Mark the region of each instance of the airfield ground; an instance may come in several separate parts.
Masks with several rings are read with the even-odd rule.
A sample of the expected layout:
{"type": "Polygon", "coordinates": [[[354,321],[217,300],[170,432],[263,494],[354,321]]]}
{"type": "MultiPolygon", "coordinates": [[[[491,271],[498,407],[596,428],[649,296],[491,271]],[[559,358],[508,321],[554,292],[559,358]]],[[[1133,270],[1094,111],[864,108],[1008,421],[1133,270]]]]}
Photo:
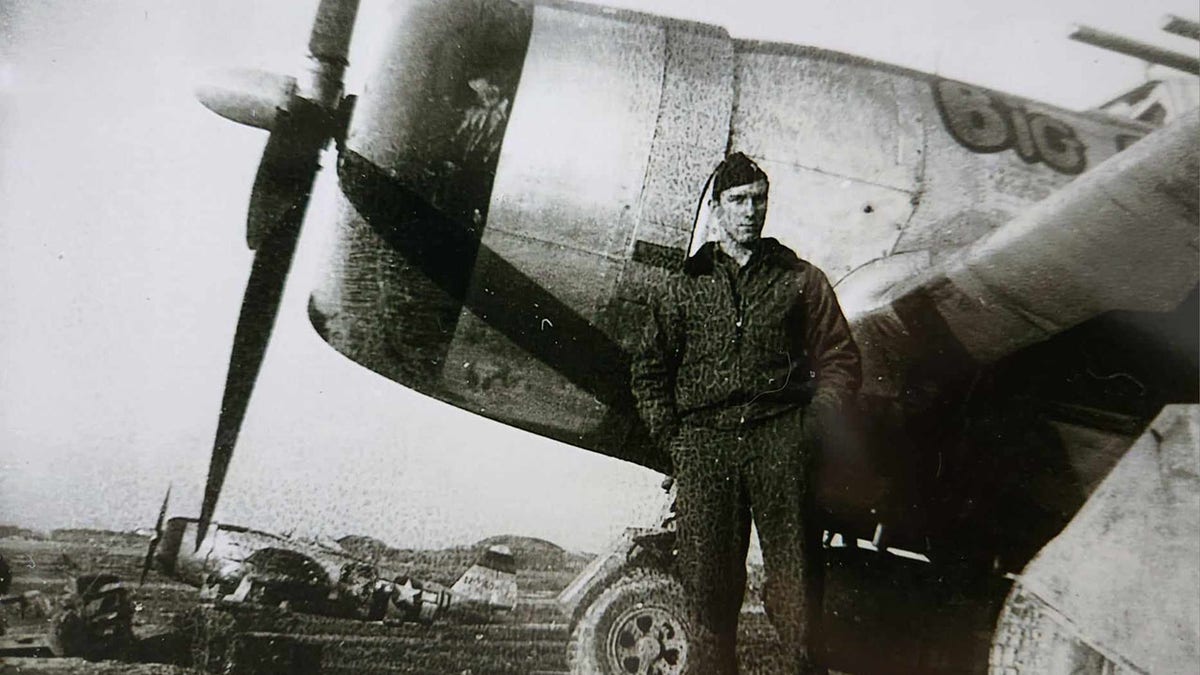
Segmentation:
{"type": "MultiPolygon", "coordinates": [[[[198,633],[219,631],[213,623],[238,621],[256,639],[269,642],[285,633],[295,637],[288,649],[305,651],[322,673],[367,673],[483,675],[565,673],[568,627],[553,598],[574,577],[587,558],[568,554],[542,556],[538,563],[522,565],[518,554],[520,600],[514,612],[496,615],[489,623],[440,620],[429,626],[410,624],[395,627],[298,615],[255,616],[197,611],[197,590],[152,572],[144,587],[136,587],[147,539],[131,535],[91,536],[74,535],[70,541],[21,537],[0,538],[0,552],[13,568],[13,594],[36,589],[53,602],[72,576],[98,571],[115,574],[130,583],[138,607],[133,623],[143,657],[168,664],[89,663],[78,659],[11,658],[0,661],[0,675],[99,673],[103,675],[172,675],[200,672],[196,641],[179,640],[178,626],[189,621],[198,633]]],[[[774,634],[760,611],[745,615],[742,652],[745,673],[770,673],[777,645],[774,634]]],[[[412,577],[450,583],[470,564],[471,549],[450,549],[441,551],[407,551],[412,577]]],[[[3,607],[8,625],[8,638],[46,633],[48,618],[3,607]]]]}
{"type": "MultiPolygon", "coordinates": [[[[0,536],[0,551],[13,570],[12,594],[35,590],[55,601],[71,578],[84,573],[110,572],[129,582],[137,607],[134,622],[140,663],[87,663],[76,659],[22,658],[0,659],[0,675],[99,673],[103,675],[180,675],[214,670],[231,650],[222,642],[232,631],[253,651],[280,655],[289,663],[311,663],[311,673],[459,675],[521,675],[565,673],[568,625],[554,598],[589,560],[545,542],[517,537],[483,542],[509,544],[517,561],[520,598],[515,610],[485,619],[470,616],[440,619],[432,625],[408,624],[393,626],[284,613],[201,609],[196,589],[152,573],[144,587],[136,586],[148,539],[130,534],[73,532],[59,536],[0,536]]],[[[923,672],[941,674],[986,672],[986,658],[994,617],[1007,587],[997,587],[964,596],[931,569],[879,555],[842,560],[831,549],[825,606],[833,663],[845,671],[862,673],[923,672]]],[[[778,671],[779,644],[756,595],[762,576],[752,572],[751,587],[741,621],[738,658],[746,675],[766,675],[778,671]]],[[[431,551],[388,551],[390,568],[398,563],[411,577],[448,585],[472,563],[479,549],[469,547],[431,551]]],[[[0,608],[9,627],[5,640],[46,633],[49,619],[11,606],[0,608]]],[[[379,543],[362,537],[346,547],[366,556],[379,543]]],[[[295,672],[294,665],[282,670],[265,661],[249,672],[295,672]]]]}

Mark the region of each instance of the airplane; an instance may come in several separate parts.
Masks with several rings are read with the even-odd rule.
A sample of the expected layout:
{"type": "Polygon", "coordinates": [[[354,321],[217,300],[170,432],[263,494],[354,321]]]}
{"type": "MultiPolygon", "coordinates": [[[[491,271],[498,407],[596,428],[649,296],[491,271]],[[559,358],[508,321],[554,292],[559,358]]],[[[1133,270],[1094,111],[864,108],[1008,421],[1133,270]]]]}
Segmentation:
{"type": "MultiPolygon", "coordinates": [[[[401,565],[380,554],[369,558],[346,551],[338,542],[302,539],[224,523],[212,523],[198,550],[189,545],[198,527],[198,518],[167,517],[169,490],[146,552],[139,586],[144,585],[152,568],[169,579],[199,588],[199,599],[218,612],[237,608],[265,610],[270,618],[272,609],[395,626],[408,623],[430,625],[436,622],[488,623],[515,609],[518,602],[517,566],[510,548],[501,544],[487,546],[450,587],[410,577],[401,565]]],[[[110,572],[79,574],[68,582],[65,593],[53,601],[35,589],[9,595],[11,571],[6,560],[0,556],[0,607],[13,606],[47,622],[47,632],[7,636],[4,616],[0,613],[0,655],[11,657],[80,657],[90,660],[158,661],[168,655],[137,646],[141,640],[177,640],[178,626],[150,638],[134,634],[135,596],[134,588],[110,572]]]]}
{"type": "MultiPolygon", "coordinates": [[[[1197,110],[1187,111],[1166,127],[1096,112],[1071,111],[953,80],[818,48],[735,39],[721,28],[628,11],[557,1],[459,0],[398,2],[390,17],[389,40],[360,93],[348,96],[341,86],[358,2],[321,0],[309,44],[311,72],[300,79],[242,70],[198,91],[200,101],[220,115],[270,132],[250,199],[246,241],[256,252],[239,319],[195,542],[206,538],[269,337],[323,148],[333,141],[340,189],[335,243],[326,252],[327,275],[310,294],[309,319],[322,339],[355,363],[425,395],[520,429],[670,475],[670,460],[652,445],[634,410],[628,379],[629,356],[652,295],[708,235],[699,201],[709,170],[732,149],[747,153],[772,177],[766,231],[829,274],[864,357],[864,386],[827,452],[817,495],[826,529],[840,541],[921,559],[961,587],[1009,574],[1010,603],[1020,599],[1020,573],[1072,520],[1125,454],[1163,433],[1151,423],[1171,404],[1200,402],[1197,383],[1197,110]]],[[[630,578],[630,553],[669,550],[669,529],[626,537],[615,565],[610,554],[569,588],[572,623],[592,622],[570,648],[576,671],[623,672],[622,634],[637,636],[635,623],[593,614],[622,604],[611,592],[630,578]]],[[[1070,616],[1057,624],[1078,652],[1137,668],[1196,655],[1176,642],[1167,658],[1147,655],[1128,634],[1098,646],[1071,628],[1070,616]]],[[[667,573],[630,585],[649,598],[675,587],[667,573]]],[[[909,662],[859,665],[862,670],[931,667],[929,653],[909,662]]],[[[851,647],[830,649],[831,665],[852,662],[851,647]]],[[[1189,448],[1186,432],[1172,431],[1171,442],[1189,448]]],[[[667,672],[682,672],[676,648],[667,672]]]]}
{"type": "Polygon", "coordinates": [[[198,548],[190,545],[199,529],[199,519],[182,517],[166,518],[169,490],[144,560],[140,584],[144,584],[151,568],[170,578],[199,588],[201,599],[225,605],[246,603],[267,606],[283,606],[299,612],[367,621],[430,623],[449,614],[485,616],[495,611],[511,611],[517,604],[516,566],[511,552],[505,545],[490,546],[448,589],[436,583],[414,579],[383,561],[370,561],[346,551],[338,543],[296,538],[229,524],[211,523],[198,548]]]}

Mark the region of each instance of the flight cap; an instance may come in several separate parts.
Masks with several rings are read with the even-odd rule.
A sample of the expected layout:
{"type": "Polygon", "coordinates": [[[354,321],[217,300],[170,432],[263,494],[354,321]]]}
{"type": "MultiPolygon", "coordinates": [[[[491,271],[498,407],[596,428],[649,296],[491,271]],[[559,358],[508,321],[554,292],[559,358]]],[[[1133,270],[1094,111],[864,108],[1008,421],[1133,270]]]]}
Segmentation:
{"type": "Polygon", "coordinates": [[[713,199],[718,199],[722,192],[729,188],[752,183],[760,180],[767,181],[767,176],[757,164],[742,152],[736,152],[727,156],[717,167],[714,172],[712,190],[713,199]]]}

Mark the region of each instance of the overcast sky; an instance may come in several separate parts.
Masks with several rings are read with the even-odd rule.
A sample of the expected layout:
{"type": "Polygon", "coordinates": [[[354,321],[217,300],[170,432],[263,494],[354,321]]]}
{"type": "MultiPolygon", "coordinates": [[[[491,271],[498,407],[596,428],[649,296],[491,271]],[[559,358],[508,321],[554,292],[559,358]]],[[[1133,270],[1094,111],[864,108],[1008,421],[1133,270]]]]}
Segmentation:
{"type": "MultiPolygon", "coordinates": [[[[235,64],[294,73],[302,57],[315,2],[220,0],[0,0],[0,465],[0,521],[45,528],[69,526],[127,528],[150,525],[168,482],[176,487],[172,514],[194,515],[198,510],[232,336],[251,257],[244,244],[245,208],[265,133],[223,121],[197,104],[190,91],[204,69],[235,64]]],[[[330,222],[332,171],[318,183],[290,286],[218,512],[218,519],[280,530],[371,534],[399,546],[444,546],[506,532],[543,537],[574,549],[596,550],[626,525],[651,522],[659,500],[658,475],[531,436],[419,396],[347,361],[317,339],[303,309],[330,222]]],[[[817,0],[698,2],[694,0],[630,0],[613,4],[721,25],[738,37],[818,45],[924,70],[1072,108],[1088,108],[1144,81],[1142,63],[1066,40],[1071,23],[1085,23],[1195,54],[1198,44],[1157,30],[1166,12],[1196,19],[1195,0],[1047,0],[876,2],[817,0]]],[[[381,36],[383,2],[364,0],[351,66],[360,66],[381,36]]],[[[363,77],[361,68],[348,76],[352,93],[363,77]]]]}

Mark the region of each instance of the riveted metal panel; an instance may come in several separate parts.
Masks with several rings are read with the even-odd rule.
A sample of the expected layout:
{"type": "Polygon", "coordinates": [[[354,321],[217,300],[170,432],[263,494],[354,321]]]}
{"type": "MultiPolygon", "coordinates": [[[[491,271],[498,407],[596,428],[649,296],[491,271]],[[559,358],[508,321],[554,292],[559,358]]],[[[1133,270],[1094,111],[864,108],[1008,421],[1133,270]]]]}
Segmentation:
{"type": "Polygon", "coordinates": [[[479,240],[479,220],[485,218],[497,161],[496,149],[504,135],[508,112],[519,79],[532,21],[531,9],[505,0],[411,0],[396,5],[388,30],[389,41],[369,70],[370,77],[358,98],[345,147],[339,154],[340,213],[322,281],[311,297],[310,316],[320,335],[346,356],[384,376],[424,392],[437,394],[437,381],[464,299],[479,240]]]}
{"type": "Polygon", "coordinates": [[[661,106],[640,206],[637,238],[664,244],[673,243],[679,232],[690,233],[695,209],[707,176],[724,155],[728,139],[733,100],[733,51],[729,39],[721,34],[702,33],[676,28],[667,32],[667,57],[661,106]]]}
{"type": "Polygon", "coordinates": [[[889,255],[913,211],[912,193],[805,169],[799,169],[768,160],[759,162],[771,178],[770,203],[763,235],[777,238],[803,258],[815,264],[835,283],[866,263],[889,255]]]}
{"type": "MultiPolygon", "coordinates": [[[[582,291],[611,291],[616,278],[616,263],[581,251],[534,240],[512,239],[505,262],[517,266],[544,266],[570,270],[589,279],[588,288],[543,285],[547,296],[560,302],[544,303],[503,284],[479,288],[479,292],[495,296],[493,305],[510,317],[523,316],[523,324],[515,327],[519,343],[499,332],[490,322],[498,317],[481,317],[466,311],[460,318],[442,376],[443,387],[490,415],[532,423],[553,423],[584,431],[598,425],[613,397],[587,390],[608,386],[594,384],[597,379],[564,367],[544,351],[536,357],[528,352],[528,344],[543,344],[565,359],[592,360],[599,354],[620,351],[616,343],[610,343],[606,334],[598,329],[581,333],[568,322],[578,320],[569,316],[591,300],[582,291]]],[[[613,364],[609,368],[623,368],[623,364],[613,364]]]]}
{"type": "Polygon", "coordinates": [[[492,194],[487,232],[507,232],[612,257],[622,254],[642,187],[659,110],[665,54],[664,28],[653,24],[625,21],[600,15],[539,6],[536,11],[520,87],[506,134],[492,194]]]}
{"type": "Polygon", "coordinates": [[[519,88],[502,149],[482,243],[495,256],[476,265],[468,298],[489,298],[466,305],[500,307],[504,317],[482,317],[465,309],[443,371],[443,386],[478,411],[529,426],[552,424],[586,434],[602,423],[610,407],[627,404],[628,390],[623,351],[607,332],[603,312],[614,296],[618,274],[633,232],[660,113],[667,39],[664,24],[636,17],[538,6],[519,88]],[[499,332],[491,323],[499,319],[524,322],[499,332]],[[522,280],[529,293],[514,288],[504,280],[522,280]],[[606,359],[601,370],[575,367],[606,359]]]}
{"type": "MultiPolygon", "coordinates": [[[[731,149],[748,153],[765,169],[772,183],[764,236],[773,236],[822,269],[835,283],[869,262],[890,256],[905,229],[910,224],[919,201],[924,165],[924,128],[918,96],[922,89],[907,75],[847,60],[816,50],[756,43],[738,43],[735,104],[731,124],[731,149]]],[[[711,231],[696,235],[711,239],[711,231]]]]}
{"type": "Polygon", "coordinates": [[[733,147],[753,156],[906,191],[915,187],[919,147],[909,141],[920,138],[920,122],[911,118],[898,98],[895,74],[864,66],[821,58],[815,53],[796,53],[748,44],[739,51],[737,75],[738,95],[733,118],[733,147]]]}

